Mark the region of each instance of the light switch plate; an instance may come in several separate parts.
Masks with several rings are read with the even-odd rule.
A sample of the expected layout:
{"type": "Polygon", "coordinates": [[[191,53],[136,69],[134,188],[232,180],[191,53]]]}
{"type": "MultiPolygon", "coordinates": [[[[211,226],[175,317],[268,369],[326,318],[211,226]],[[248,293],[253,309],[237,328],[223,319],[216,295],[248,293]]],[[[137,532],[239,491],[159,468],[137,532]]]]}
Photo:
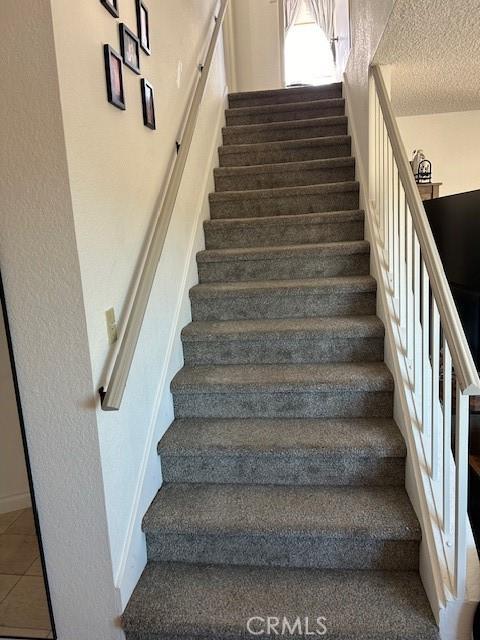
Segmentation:
{"type": "Polygon", "coordinates": [[[113,344],[117,341],[118,337],[117,322],[116,324],[115,311],[113,307],[106,311],[105,316],[106,316],[107,332],[109,345],[113,344]]]}

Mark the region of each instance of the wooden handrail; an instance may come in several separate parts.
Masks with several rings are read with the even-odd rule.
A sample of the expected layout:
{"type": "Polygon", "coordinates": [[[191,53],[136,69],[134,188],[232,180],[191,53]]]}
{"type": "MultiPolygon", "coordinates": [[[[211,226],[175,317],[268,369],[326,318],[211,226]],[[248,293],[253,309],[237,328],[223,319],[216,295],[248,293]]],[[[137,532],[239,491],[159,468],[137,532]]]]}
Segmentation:
{"type": "Polygon", "coordinates": [[[184,132],[160,209],[146,254],[141,274],[130,306],[130,310],[124,330],[119,340],[108,383],[100,391],[102,409],[106,411],[114,411],[120,408],[140,333],[158,265],[163,249],[169,225],[173,212],[191,145],[213,58],[229,2],[229,0],[221,0],[219,12],[215,17],[215,25],[204,64],[199,67],[201,74],[188,111],[184,132]]]}
{"type": "Polygon", "coordinates": [[[432,291],[440,316],[441,322],[450,351],[456,374],[457,382],[463,395],[480,395],[480,379],[473,360],[450,288],[427,217],[405,150],[381,69],[378,65],[373,65],[371,68],[382,113],[404,191],[429,277],[432,291]]]}

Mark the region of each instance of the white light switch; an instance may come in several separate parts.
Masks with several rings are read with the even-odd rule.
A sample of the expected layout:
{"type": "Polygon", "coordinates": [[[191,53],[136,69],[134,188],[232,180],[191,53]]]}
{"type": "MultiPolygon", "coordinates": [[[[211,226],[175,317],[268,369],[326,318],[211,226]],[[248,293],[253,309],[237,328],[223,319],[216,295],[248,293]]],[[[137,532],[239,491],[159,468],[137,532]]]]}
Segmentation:
{"type": "Polygon", "coordinates": [[[116,321],[114,308],[112,307],[106,311],[105,316],[106,316],[107,332],[109,345],[113,344],[117,341],[118,337],[117,325],[116,321]]]}

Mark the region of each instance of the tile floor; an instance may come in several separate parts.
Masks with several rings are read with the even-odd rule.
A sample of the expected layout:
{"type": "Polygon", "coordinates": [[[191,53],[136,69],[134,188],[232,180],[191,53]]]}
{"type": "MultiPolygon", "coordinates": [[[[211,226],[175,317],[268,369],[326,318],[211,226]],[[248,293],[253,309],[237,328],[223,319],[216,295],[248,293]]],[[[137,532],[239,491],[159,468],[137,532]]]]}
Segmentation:
{"type": "Polygon", "coordinates": [[[26,509],[0,515],[0,637],[39,638],[53,638],[45,591],[44,580],[41,566],[32,510],[26,509]]]}

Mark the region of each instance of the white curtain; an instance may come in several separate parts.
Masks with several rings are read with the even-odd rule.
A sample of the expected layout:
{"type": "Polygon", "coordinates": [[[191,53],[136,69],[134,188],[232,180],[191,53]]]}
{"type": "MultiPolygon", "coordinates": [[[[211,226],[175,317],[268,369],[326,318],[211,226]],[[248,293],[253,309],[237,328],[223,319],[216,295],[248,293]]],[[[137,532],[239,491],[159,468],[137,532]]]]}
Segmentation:
{"type": "Polygon", "coordinates": [[[336,54],[333,39],[335,37],[334,32],[334,24],[335,0],[305,0],[312,12],[316,22],[318,25],[324,32],[331,45],[333,54],[335,60],[336,54]]]}
{"type": "Polygon", "coordinates": [[[284,10],[285,18],[284,16],[285,24],[285,31],[287,34],[290,29],[295,23],[300,11],[302,4],[302,0],[284,0],[284,10]]]}

